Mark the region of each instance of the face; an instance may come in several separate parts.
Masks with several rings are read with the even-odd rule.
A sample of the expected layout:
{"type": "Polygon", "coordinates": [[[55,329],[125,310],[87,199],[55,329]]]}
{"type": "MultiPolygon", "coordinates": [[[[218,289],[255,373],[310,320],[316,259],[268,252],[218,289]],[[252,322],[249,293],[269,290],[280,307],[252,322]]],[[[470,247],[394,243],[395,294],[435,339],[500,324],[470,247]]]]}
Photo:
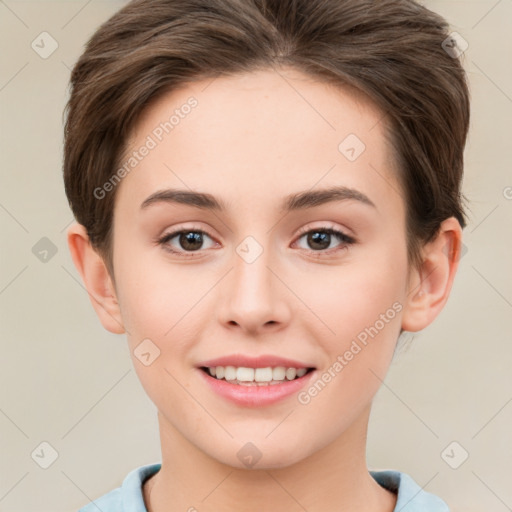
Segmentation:
{"type": "Polygon", "coordinates": [[[114,219],[113,258],[117,297],[135,368],[145,390],[158,409],[161,429],[174,439],[182,439],[216,460],[239,468],[244,465],[239,449],[262,453],[258,467],[283,467],[302,460],[341,438],[356,424],[367,409],[388,369],[401,325],[401,309],[407,295],[407,256],[405,232],[405,207],[384,130],[382,113],[354,91],[328,86],[289,68],[280,72],[260,71],[239,76],[198,82],[160,98],[144,114],[135,128],[126,156],[138,160],[118,185],[114,219]],[[320,194],[336,186],[338,194],[320,194]],[[193,193],[208,194],[206,199],[194,198],[193,193]],[[215,367],[215,378],[210,375],[207,367],[215,367]]]}

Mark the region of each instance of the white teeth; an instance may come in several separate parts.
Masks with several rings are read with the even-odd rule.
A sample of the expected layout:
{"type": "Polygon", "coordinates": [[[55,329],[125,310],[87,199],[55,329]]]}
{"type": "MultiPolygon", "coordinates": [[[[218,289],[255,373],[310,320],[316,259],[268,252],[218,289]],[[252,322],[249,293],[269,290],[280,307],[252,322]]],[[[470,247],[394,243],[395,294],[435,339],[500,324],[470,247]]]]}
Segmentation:
{"type": "Polygon", "coordinates": [[[236,371],[236,377],[237,381],[250,382],[255,380],[255,372],[254,368],[238,367],[236,371]]]}
{"type": "Polygon", "coordinates": [[[273,380],[281,381],[285,379],[285,377],[286,369],[283,367],[275,367],[277,368],[273,368],[273,380]]]}
{"type": "Polygon", "coordinates": [[[255,369],[255,375],[254,380],[260,383],[268,382],[272,381],[273,377],[273,375],[272,368],[268,367],[266,368],[259,368],[255,369]]]}
{"type": "Polygon", "coordinates": [[[288,380],[293,380],[296,376],[296,369],[294,368],[288,368],[285,373],[287,381],[288,380]]]}
{"type": "Polygon", "coordinates": [[[236,378],[236,368],[233,366],[226,366],[225,369],[224,379],[227,380],[235,380],[236,378]]]}
{"type": "Polygon", "coordinates": [[[242,385],[274,385],[279,384],[285,380],[290,381],[303,376],[307,373],[307,368],[279,367],[251,368],[247,367],[221,366],[215,367],[208,367],[209,374],[219,380],[223,379],[242,385]]]}

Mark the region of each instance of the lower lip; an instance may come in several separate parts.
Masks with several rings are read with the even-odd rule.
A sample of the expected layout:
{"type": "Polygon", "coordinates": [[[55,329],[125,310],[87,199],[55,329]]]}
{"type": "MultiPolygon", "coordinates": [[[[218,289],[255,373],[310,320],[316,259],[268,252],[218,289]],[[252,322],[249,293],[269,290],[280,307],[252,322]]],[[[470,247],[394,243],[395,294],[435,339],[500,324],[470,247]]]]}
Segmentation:
{"type": "Polygon", "coordinates": [[[302,377],[289,381],[285,381],[281,384],[261,386],[255,385],[249,386],[234,384],[227,381],[214,378],[199,368],[199,372],[213,391],[219,395],[241,406],[254,407],[260,407],[270,405],[275,403],[299,392],[310,380],[315,373],[315,370],[309,372],[302,377]]]}

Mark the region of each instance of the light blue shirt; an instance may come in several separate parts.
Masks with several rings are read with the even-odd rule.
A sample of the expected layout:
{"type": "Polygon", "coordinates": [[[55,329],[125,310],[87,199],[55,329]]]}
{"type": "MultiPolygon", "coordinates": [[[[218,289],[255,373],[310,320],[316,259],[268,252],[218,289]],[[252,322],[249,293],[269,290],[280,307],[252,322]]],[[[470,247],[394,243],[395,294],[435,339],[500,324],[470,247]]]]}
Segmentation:
{"type": "MultiPolygon", "coordinates": [[[[78,512],[147,512],[144,502],[142,488],[143,482],[160,469],[162,463],[154,463],[134,469],[126,476],[121,486],[111,491],[80,509],[78,512]]],[[[449,512],[448,505],[438,497],[425,491],[408,475],[397,471],[385,470],[381,471],[369,471],[374,479],[383,487],[397,494],[397,501],[394,512],[449,512]]]]}

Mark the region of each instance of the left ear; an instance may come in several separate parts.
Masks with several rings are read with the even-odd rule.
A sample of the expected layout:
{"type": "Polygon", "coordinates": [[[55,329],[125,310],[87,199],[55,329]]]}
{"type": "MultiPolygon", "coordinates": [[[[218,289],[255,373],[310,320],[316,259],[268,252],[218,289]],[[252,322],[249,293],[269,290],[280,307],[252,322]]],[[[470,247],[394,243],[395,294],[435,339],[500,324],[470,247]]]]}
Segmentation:
{"type": "Polygon", "coordinates": [[[409,278],[410,285],[404,306],[402,320],[402,329],[411,332],[417,332],[428,326],[437,316],[443,308],[448,299],[459,263],[462,243],[462,230],[460,224],[453,216],[442,222],[438,234],[435,239],[425,245],[422,250],[422,263],[420,267],[412,269],[409,278]]]}

